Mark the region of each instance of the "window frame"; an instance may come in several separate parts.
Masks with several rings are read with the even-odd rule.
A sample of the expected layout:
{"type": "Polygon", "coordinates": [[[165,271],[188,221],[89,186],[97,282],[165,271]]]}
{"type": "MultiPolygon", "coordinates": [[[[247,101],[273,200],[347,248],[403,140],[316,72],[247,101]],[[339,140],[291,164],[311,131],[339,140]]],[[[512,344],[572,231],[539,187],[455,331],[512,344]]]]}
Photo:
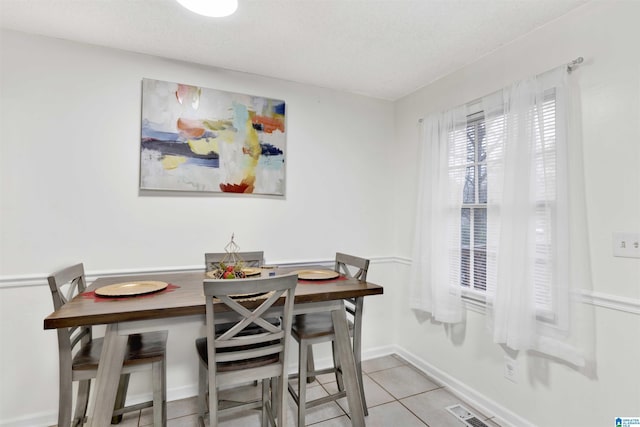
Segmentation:
{"type": "MultiPolygon", "coordinates": [[[[461,217],[461,229],[462,225],[463,209],[469,209],[470,213],[469,244],[469,263],[468,267],[470,280],[468,285],[461,283],[459,285],[462,290],[462,297],[477,304],[482,304],[486,303],[486,241],[485,244],[485,266],[484,289],[481,290],[474,286],[476,278],[475,271],[475,258],[474,254],[475,248],[475,228],[474,213],[476,209],[481,209],[487,212],[487,202],[480,203],[480,179],[479,168],[482,164],[487,168],[487,163],[486,152],[484,159],[480,160],[479,156],[478,137],[478,129],[480,124],[485,122],[484,112],[478,103],[476,110],[467,115],[467,119],[465,133],[471,124],[475,129],[474,145],[473,150],[473,161],[466,163],[460,167],[466,170],[469,166],[474,168],[474,203],[465,203],[463,194],[463,201],[459,213],[461,217]]],[[[461,243],[461,279],[462,277],[462,241],[461,243]]],[[[463,237],[462,228],[461,230],[461,240],[463,237]]],[[[486,227],[485,229],[485,240],[486,238],[486,227]]]]}
{"type": "MultiPolygon", "coordinates": [[[[461,254],[460,258],[461,280],[460,286],[462,300],[466,307],[480,313],[485,313],[487,301],[486,294],[486,268],[485,272],[485,289],[480,290],[473,286],[473,282],[466,286],[462,282],[462,240],[461,242],[461,254]]],[[[548,290],[549,300],[548,305],[544,306],[536,301],[537,312],[536,319],[541,322],[551,325],[557,323],[556,306],[561,303],[557,288],[548,290]]],[[[477,138],[474,142],[474,162],[466,164],[460,167],[475,166],[474,189],[476,203],[462,203],[459,213],[462,221],[462,209],[486,209],[488,214],[487,203],[479,203],[479,193],[480,183],[478,171],[478,165],[483,164],[488,168],[486,152],[484,162],[479,162],[477,158],[478,149],[477,138]]],[[[544,95],[542,116],[544,117],[547,109],[546,104],[551,101],[553,102],[553,120],[552,118],[554,137],[552,146],[543,148],[542,153],[536,153],[535,156],[542,156],[547,152],[556,150],[556,140],[555,135],[557,131],[559,119],[555,110],[556,94],[555,88],[550,88],[545,91],[544,95]]],[[[477,133],[478,123],[486,121],[480,101],[476,101],[467,105],[470,112],[467,116],[467,126],[474,124],[477,133]]],[[[472,277],[471,281],[475,280],[473,268],[473,225],[469,232],[470,232],[469,270],[472,277]]],[[[553,201],[536,200],[536,208],[546,206],[554,216],[556,207],[555,196],[553,201]]],[[[542,262],[555,262],[552,256],[551,259],[542,259],[542,262]]],[[[487,184],[487,202],[490,189],[487,184]]],[[[545,133],[547,124],[543,123],[543,128],[545,133]]],[[[554,171],[557,167],[557,163],[554,163],[554,171]]],[[[473,214],[471,214],[472,222],[473,223],[473,214]]]]}

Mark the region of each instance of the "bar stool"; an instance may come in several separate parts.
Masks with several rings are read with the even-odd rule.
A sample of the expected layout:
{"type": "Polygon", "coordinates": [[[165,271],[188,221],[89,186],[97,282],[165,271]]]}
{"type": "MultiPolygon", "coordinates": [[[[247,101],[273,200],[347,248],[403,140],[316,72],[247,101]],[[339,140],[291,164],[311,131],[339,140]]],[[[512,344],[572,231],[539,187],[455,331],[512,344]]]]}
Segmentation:
{"type": "MultiPolygon", "coordinates": [[[[166,426],[166,367],[165,360],[168,331],[155,331],[147,333],[130,335],[128,339],[127,350],[123,365],[113,416],[112,423],[120,422],[122,414],[153,406],[154,426],[166,426]],[[130,374],[144,370],[153,372],[153,401],[124,407],[130,374]]],[[[86,416],[91,380],[96,377],[104,338],[93,338],[91,325],[82,327],[62,328],[57,329],[59,357],[59,397],[58,426],[82,425],[86,416]],[[72,420],[72,381],[78,381],[77,401],[74,416],[72,420]]],[[[77,264],[64,269],[48,277],[48,281],[52,296],[55,311],[59,309],[68,301],[86,290],[86,282],[83,264],[77,264]]]]}
{"type": "Polygon", "coordinates": [[[287,355],[297,275],[292,275],[252,279],[224,280],[206,279],[202,285],[206,299],[206,324],[207,336],[196,340],[196,348],[200,363],[199,376],[199,423],[204,426],[204,420],[208,407],[210,426],[218,426],[218,414],[250,409],[260,409],[262,414],[262,426],[266,426],[269,420],[273,426],[283,427],[286,408],[286,381],[287,355]],[[256,380],[262,381],[262,398],[258,401],[245,403],[222,409],[218,402],[218,388],[244,384],[256,380]],[[284,306],[280,311],[282,323],[275,325],[264,315],[284,295],[284,306]],[[228,321],[230,312],[240,319],[223,332],[216,329],[217,318],[221,317],[228,321]],[[263,298],[244,302],[235,298],[236,294],[245,295],[263,295],[263,298]]]}
{"type": "MultiPolygon", "coordinates": [[[[298,427],[305,426],[306,409],[314,407],[346,396],[342,379],[342,373],[335,349],[335,336],[332,318],[330,313],[311,313],[294,316],[292,327],[292,337],[299,343],[299,367],[298,374],[293,376],[298,378],[298,390],[296,391],[291,384],[287,385],[289,392],[298,406],[298,427]],[[313,381],[314,376],[328,373],[335,373],[338,386],[338,392],[312,401],[306,401],[306,384],[313,381]],[[312,345],[331,341],[333,348],[334,366],[326,369],[315,370],[312,345]]],[[[364,414],[368,415],[362,379],[361,356],[361,339],[363,304],[364,298],[349,298],[344,300],[350,335],[353,339],[353,351],[364,414]]],[[[335,270],[351,278],[355,278],[365,282],[370,260],[340,253],[336,253],[335,270]],[[358,271],[352,275],[349,266],[355,267],[358,271]]]]}

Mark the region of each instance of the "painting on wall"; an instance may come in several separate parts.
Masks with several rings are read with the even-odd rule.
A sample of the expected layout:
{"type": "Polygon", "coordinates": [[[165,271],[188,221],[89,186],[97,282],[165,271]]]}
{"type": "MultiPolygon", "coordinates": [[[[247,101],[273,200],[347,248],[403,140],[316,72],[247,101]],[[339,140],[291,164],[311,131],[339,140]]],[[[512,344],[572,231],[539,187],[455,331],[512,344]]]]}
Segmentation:
{"type": "Polygon", "coordinates": [[[285,191],[285,101],[175,83],[143,78],[140,168],[140,188],[144,190],[160,190],[279,195],[284,195],[285,191]]]}

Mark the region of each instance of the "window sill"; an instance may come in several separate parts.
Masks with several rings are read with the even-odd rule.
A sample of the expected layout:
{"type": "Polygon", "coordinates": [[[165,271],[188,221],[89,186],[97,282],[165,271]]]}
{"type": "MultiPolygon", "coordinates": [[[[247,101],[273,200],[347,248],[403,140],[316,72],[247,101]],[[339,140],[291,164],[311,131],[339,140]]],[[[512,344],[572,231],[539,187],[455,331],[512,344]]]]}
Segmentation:
{"type": "MultiPolygon", "coordinates": [[[[485,315],[487,310],[486,307],[486,297],[483,292],[475,291],[467,289],[462,289],[462,300],[466,309],[485,315]]],[[[536,317],[537,321],[551,325],[555,325],[556,321],[556,317],[553,312],[546,310],[542,310],[537,313],[536,317]]]]}
{"type": "Polygon", "coordinates": [[[462,298],[465,308],[480,314],[486,314],[486,299],[484,293],[467,289],[462,289],[462,298]]]}

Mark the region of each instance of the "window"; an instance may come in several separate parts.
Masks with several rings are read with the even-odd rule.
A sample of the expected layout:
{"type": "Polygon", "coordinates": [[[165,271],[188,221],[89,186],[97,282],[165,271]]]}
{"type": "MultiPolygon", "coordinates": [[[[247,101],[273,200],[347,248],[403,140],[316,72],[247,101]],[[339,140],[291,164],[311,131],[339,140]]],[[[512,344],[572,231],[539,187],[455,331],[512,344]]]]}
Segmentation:
{"type": "Polygon", "coordinates": [[[410,308],[430,315],[437,321],[451,324],[465,321],[464,310],[477,309],[485,315],[494,342],[519,350],[533,350],[559,358],[577,366],[585,366],[587,356],[582,325],[583,306],[571,294],[591,282],[584,202],[584,191],[579,134],[571,133],[576,125],[566,67],[558,67],[541,75],[528,77],[480,99],[475,103],[429,114],[423,120],[415,236],[409,283],[410,308]]]}
{"type": "MultiPolygon", "coordinates": [[[[488,228],[487,216],[488,182],[488,165],[487,158],[488,144],[494,144],[501,139],[500,130],[504,125],[504,120],[500,118],[492,122],[492,140],[488,141],[484,115],[482,111],[467,117],[466,132],[455,131],[449,136],[456,150],[465,150],[465,164],[450,165],[452,169],[463,168],[464,182],[462,192],[460,243],[460,285],[472,294],[482,295],[487,287],[487,244],[488,228]]],[[[552,224],[554,212],[556,164],[555,134],[556,130],[555,93],[549,90],[545,95],[541,114],[534,108],[527,119],[535,136],[535,146],[533,150],[533,167],[540,185],[536,185],[534,206],[532,206],[536,220],[535,229],[535,260],[534,265],[535,299],[540,318],[551,321],[554,296],[550,284],[553,283],[552,224]]]]}
{"type": "Polygon", "coordinates": [[[466,163],[461,167],[464,167],[464,179],[461,215],[461,263],[460,270],[461,285],[468,289],[479,291],[486,291],[486,267],[487,253],[486,248],[487,226],[487,176],[485,126],[484,120],[481,113],[469,117],[465,135],[466,163]]]}
{"type": "Polygon", "coordinates": [[[536,188],[536,201],[534,206],[536,219],[535,233],[536,237],[536,254],[534,271],[535,291],[535,299],[539,320],[553,321],[555,310],[553,305],[558,303],[557,290],[552,289],[551,285],[554,281],[554,262],[555,256],[553,252],[554,246],[553,242],[558,240],[553,225],[556,208],[555,204],[556,200],[557,151],[556,146],[556,108],[555,91],[546,92],[541,114],[534,114],[533,125],[537,131],[535,143],[535,173],[540,183],[536,188]]]}

